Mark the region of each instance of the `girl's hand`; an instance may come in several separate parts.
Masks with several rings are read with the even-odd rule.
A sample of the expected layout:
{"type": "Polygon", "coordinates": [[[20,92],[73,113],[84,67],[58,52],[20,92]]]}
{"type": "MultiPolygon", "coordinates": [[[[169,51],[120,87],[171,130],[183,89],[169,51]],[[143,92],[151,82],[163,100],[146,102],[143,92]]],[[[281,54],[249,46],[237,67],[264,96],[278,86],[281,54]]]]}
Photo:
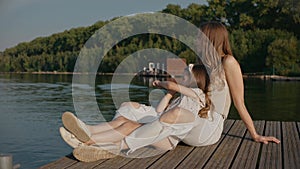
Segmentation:
{"type": "Polygon", "coordinates": [[[254,141],[262,143],[267,144],[270,142],[274,142],[278,144],[281,143],[279,142],[281,141],[276,138],[272,136],[264,136],[258,135],[252,139],[254,139],[254,141]]]}
{"type": "Polygon", "coordinates": [[[160,82],[162,81],[156,80],[154,81],[153,81],[152,85],[155,87],[160,87],[160,82]]]}

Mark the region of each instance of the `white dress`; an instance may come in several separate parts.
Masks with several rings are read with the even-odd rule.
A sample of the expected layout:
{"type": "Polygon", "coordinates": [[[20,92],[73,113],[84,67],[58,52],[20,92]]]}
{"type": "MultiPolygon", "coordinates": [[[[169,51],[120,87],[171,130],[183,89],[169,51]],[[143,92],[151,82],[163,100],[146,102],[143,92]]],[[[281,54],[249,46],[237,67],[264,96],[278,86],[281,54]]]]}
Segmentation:
{"type": "MultiPolygon", "coordinates": [[[[123,140],[128,144],[129,150],[127,154],[131,153],[140,148],[150,145],[159,141],[167,137],[174,149],[180,140],[187,144],[193,146],[203,146],[210,145],[216,143],[220,138],[223,130],[224,120],[228,117],[229,110],[231,103],[230,93],[226,80],[225,82],[225,86],[222,90],[218,91],[212,91],[211,98],[214,108],[212,112],[210,111],[207,118],[201,118],[198,116],[198,112],[204,105],[205,101],[205,97],[203,93],[200,89],[194,89],[198,96],[200,101],[184,96],[179,99],[175,100],[168,109],[177,106],[188,110],[194,114],[195,118],[190,121],[193,121],[189,123],[169,124],[158,121],[160,116],[153,116],[149,122],[138,128],[129,135],[123,140]]],[[[150,113],[147,115],[151,115],[150,111],[144,111],[150,113]]],[[[143,111],[148,109],[143,108],[143,111]]],[[[141,119],[136,119],[137,121],[141,119]]]]}
{"type": "Polygon", "coordinates": [[[187,134],[192,130],[192,128],[196,126],[197,119],[201,119],[198,115],[199,110],[205,106],[205,96],[202,90],[198,88],[191,89],[195,92],[199,99],[195,99],[187,96],[182,96],[174,100],[166,110],[165,112],[175,107],[179,107],[186,110],[190,111],[194,115],[190,121],[186,123],[170,124],[159,121],[159,115],[154,121],[145,124],[134,131],[124,139],[129,148],[129,150],[127,153],[133,152],[138,149],[152,144],[162,140],[168,138],[174,149],[180,140],[184,139],[187,134]]]}
{"type": "Polygon", "coordinates": [[[229,88],[226,81],[224,81],[225,85],[223,89],[219,91],[216,90],[211,92],[211,100],[214,106],[213,120],[205,119],[201,118],[197,118],[195,124],[197,125],[191,129],[191,130],[185,137],[182,141],[187,144],[193,146],[205,146],[213,144],[217,142],[220,138],[223,130],[224,120],[227,118],[229,111],[231,103],[231,100],[229,88]]]}
{"type": "Polygon", "coordinates": [[[123,106],[118,109],[113,119],[118,118],[116,117],[122,116],[132,121],[135,121],[139,123],[148,123],[153,121],[157,119],[159,115],[156,111],[154,107],[150,106],[147,106],[141,103],[139,108],[135,108],[131,106],[123,106]]]}

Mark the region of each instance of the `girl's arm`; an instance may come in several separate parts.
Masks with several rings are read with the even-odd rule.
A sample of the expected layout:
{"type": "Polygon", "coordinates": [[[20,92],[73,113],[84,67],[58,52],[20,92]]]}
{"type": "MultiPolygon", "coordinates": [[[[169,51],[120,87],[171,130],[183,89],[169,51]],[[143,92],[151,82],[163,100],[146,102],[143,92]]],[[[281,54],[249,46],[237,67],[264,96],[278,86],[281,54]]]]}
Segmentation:
{"type": "Polygon", "coordinates": [[[168,92],[161,100],[157,106],[156,108],[156,112],[159,113],[163,112],[169,104],[169,103],[173,96],[174,96],[175,92],[174,93],[174,94],[172,92],[168,92]]]}
{"type": "Polygon", "coordinates": [[[240,67],[238,63],[234,57],[232,56],[227,56],[224,60],[223,64],[226,76],[227,83],[228,83],[231,95],[235,106],[242,120],[246,126],[250,133],[253,139],[257,142],[261,142],[267,144],[269,141],[273,142],[278,143],[280,142],[277,138],[273,137],[269,137],[261,136],[256,132],[252,119],[249,114],[245,105],[244,100],[244,88],[243,79],[240,67]]]}
{"type": "Polygon", "coordinates": [[[171,81],[164,81],[162,82],[158,80],[156,80],[153,82],[153,86],[160,87],[164,88],[168,90],[168,92],[163,98],[158,105],[156,109],[157,112],[161,112],[165,110],[165,109],[169,103],[170,99],[173,97],[176,92],[178,92],[189,97],[195,98],[198,99],[198,97],[195,92],[191,89],[184,86],[183,86],[171,81]]]}
{"type": "Polygon", "coordinates": [[[189,97],[191,97],[197,99],[198,99],[198,97],[194,91],[190,88],[183,86],[171,81],[161,81],[157,80],[153,82],[153,86],[161,87],[167,89],[167,90],[177,92],[189,97]]]}

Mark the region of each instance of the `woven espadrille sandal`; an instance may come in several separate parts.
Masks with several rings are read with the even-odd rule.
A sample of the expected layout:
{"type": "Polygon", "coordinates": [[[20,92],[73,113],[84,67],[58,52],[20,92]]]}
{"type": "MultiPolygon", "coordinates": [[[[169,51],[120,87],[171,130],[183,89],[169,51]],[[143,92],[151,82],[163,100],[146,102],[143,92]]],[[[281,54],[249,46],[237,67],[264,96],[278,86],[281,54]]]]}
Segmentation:
{"type": "Polygon", "coordinates": [[[116,157],[119,153],[119,150],[117,146],[112,144],[103,145],[99,145],[95,144],[96,145],[86,146],[80,146],[74,149],[73,152],[73,156],[80,161],[85,162],[90,162],[97,161],[101,159],[105,159],[112,158],[116,157]]]}
{"type": "Polygon", "coordinates": [[[73,134],[68,131],[63,127],[61,127],[59,128],[60,134],[61,136],[66,143],[73,148],[74,148],[84,145],[84,143],[83,143],[76,138],[73,134]]]}
{"type": "Polygon", "coordinates": [[[76,117],[73,113],[69,112],[64,112],[62,116],[62,121],[65,128],[77,137],[77,139],[81,141],[82,142],[86,142],[90,140],[91,134],[86,125],[86,124],[76,117]]]}

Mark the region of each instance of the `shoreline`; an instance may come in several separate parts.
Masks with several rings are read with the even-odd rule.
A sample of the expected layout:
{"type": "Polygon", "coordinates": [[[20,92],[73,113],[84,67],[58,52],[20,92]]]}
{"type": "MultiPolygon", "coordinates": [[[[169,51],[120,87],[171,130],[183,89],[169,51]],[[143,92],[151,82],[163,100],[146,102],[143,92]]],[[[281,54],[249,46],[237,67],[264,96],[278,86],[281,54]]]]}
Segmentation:
{"type": "MultiPolygon", "coordinates": [[[[87,73],[82,73],[66,72],[59,72],[53,71],[55,72],[0,72],[0,74],[29,74],[40,75],[38,74],[45,75],[71,75],[75,74],[80,75],[90,75],[94,73],[85,72],[87,73]]],[[[137,73],[97,73],[97,75],[137,75],[137,73]]]]}
{"type": "MultiPolygon", "coordinates": [[[[251,79],[251,78],[256,79],[266,80],[281,81],[300,81],[300,77],[293,76],[295,77],[289,76],[271,75],[253,75],[243,74],[243,78],[248,79],[248,78],[251,79]]],[[[66,72],[62,72],[54,71],[52,72],[0,72],[0,74],[26,74],[43,75],[71,75],[75,74],[79,75],[88,75],[93,73],[87,73],[89,72],[83,73],[66,72]]],[[[137,73],[97,73],[97,75],[134,75],[134,76],[139,74],[137,73]]],[[[147,77],[149,76],[144,76],[147,77]]]]}
{"type": "Polygon", "coordinates": [[[254,78],[264,80],[280,81],[300,81],[300,77],[285,76],[275,75],[243,75],[243,78],[254,78]]]}

